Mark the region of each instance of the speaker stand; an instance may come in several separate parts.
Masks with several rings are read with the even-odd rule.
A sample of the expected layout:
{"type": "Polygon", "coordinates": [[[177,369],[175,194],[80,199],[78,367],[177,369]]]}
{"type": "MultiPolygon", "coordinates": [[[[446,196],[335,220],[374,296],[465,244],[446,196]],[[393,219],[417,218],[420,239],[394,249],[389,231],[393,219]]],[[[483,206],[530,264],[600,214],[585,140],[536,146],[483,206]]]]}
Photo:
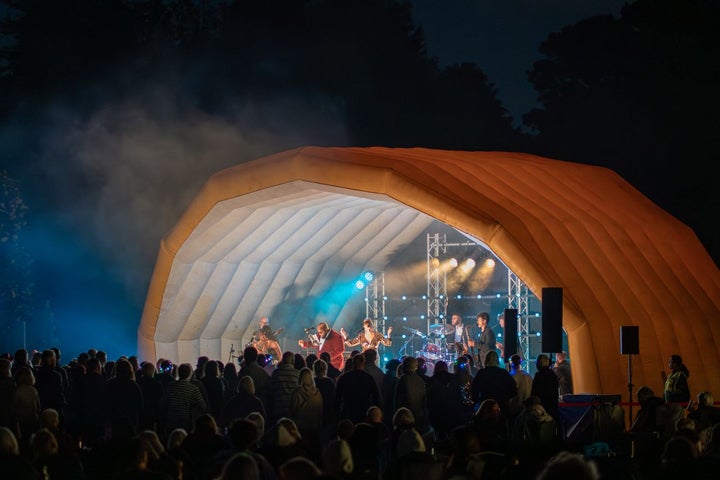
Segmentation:
{"type": "Polygon", "coordinates": [[[633,399],[632,392],[633,394],[632,371],[632,354],[628,354],[628,393],[629,415],[629,428],[632,428],[633,420],[633,413],[632,409],[633,399]]]}

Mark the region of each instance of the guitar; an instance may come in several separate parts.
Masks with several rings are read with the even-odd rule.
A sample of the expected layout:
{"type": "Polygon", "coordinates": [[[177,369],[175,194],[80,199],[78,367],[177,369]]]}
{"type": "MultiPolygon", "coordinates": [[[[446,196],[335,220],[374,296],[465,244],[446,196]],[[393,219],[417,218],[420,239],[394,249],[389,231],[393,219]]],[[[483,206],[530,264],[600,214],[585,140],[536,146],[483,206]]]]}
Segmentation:
{"type": "Polygon", "coordinates": [[[476,358],[475,349],[475,343],[474,341],[470,339],[469,331],[469,327],[465,326],[463,330],[464,330],[464,335],[467,346],[464,350],[464,354],[468,352],[474,357],[472,358],[476,358]]]}

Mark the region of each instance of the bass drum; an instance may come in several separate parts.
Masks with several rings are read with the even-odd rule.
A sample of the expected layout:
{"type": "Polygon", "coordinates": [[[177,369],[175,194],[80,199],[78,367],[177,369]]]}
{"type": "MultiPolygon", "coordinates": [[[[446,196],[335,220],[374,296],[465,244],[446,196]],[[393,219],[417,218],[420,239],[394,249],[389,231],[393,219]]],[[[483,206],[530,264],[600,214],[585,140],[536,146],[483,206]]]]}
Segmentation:
{"type": "Polygon", "coordinates": [[[419,351],[419,356],[423,357],[427,360],[436,361],[442,359],[443,357],[441,350],[439,346],[433,343],[428,343],[420,353],[419,351]]]}

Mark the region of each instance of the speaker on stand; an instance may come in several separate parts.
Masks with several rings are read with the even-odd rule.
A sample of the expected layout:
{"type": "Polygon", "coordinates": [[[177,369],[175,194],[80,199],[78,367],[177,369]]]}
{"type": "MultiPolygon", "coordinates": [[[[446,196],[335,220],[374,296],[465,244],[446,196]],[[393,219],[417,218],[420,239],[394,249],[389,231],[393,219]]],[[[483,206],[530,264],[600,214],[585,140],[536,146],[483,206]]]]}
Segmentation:
{"type": "Polygon", "coordinates": [[[632,409],[633,398],[632,367],[632,355],[639,354],[639,326],[621,326],[620,335],[620,346],[621,354],[628,356],[628,392],[629,414],[629,423],[632,427],[633,416],[632,409]]]}
{"type": "MultiPolygon", "coordinates": [[[[509,308],[504,310],[503,353],[504,361],[506,365],[510,363],[510,357],[518,352],[518,310],[509,308]]],[[[527,358],[522,360],[527,361],[527,358]]]]}

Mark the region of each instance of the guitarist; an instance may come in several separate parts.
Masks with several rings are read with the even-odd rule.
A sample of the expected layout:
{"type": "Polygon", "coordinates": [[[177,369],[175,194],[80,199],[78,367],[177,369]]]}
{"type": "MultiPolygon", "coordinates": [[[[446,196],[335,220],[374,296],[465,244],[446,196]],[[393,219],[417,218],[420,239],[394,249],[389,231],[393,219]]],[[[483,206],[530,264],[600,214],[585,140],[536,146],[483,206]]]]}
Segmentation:
{"type": "Polygon", "coordinates": [[[496,347],[496,337],[494,332],[489,325],[489,314],[486,312],[479,312],[476,318],[476,326],[471,327],[470,332],[470,344],[477,349],[478,366],[482,363],[484,366],[485,357],[489,351],[493,350],[494,351],[496,347]]]}

